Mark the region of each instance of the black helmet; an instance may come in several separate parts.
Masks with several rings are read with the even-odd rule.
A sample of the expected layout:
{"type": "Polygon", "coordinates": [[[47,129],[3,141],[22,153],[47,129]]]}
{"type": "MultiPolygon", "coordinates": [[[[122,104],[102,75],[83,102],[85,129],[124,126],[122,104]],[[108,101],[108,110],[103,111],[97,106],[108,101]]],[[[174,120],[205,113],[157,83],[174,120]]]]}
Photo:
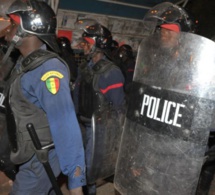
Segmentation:
{"type": "Polygon", "coordinates": [[[84,29],[84,33],[82,35],[83,38],[87,38],[85,37],[92,38],[95,42],[95,47],[104,50],[109,49],[111,48],[112,38],[111,32],[105,27],[103,25],[96,23],[98,24],[90,25],[92,26],[88,26],[84,29]]]}
{"type": "Polygon", "coordinates": [[[151,30],[153,31],[158,27],[165,24],[174,24],[178,26],[180,32],[181,31],[186,32],[190,32],[194,33],[196,31],[196,27],[197,21],[193,21],[186,11],[181,7],[177,5],[173,4],[169,2],[165,2],[157,5],[150,10],[148,12],[145,16],[144,19],[144,26],[145,24],[146,28],[155,28],[151,30]]]}
{"type": "Polygon", "coordinates": [[[118,50],[118,55],[120,58],[124,58],[122,57],[127,58],[133,58],[133,51],[131,46],[126,44],[122,45],[121,45],[118,50]]]}
{"type": "Polygon", "coordinates": [[[6,13],[9,17],[16,20],[18,16],[20,24],[19,32],[17,32],[19,36],[23,37],[27,35],[27,34],[31,34],[35,35],[43,41],[52,49],[57,52],[59,52],[59,48],[57,43],[56,32],[57,23],[55,14],[51,7],[46,3],[41,1],[33,0],[15,0],[8,9],[6,13]]]}

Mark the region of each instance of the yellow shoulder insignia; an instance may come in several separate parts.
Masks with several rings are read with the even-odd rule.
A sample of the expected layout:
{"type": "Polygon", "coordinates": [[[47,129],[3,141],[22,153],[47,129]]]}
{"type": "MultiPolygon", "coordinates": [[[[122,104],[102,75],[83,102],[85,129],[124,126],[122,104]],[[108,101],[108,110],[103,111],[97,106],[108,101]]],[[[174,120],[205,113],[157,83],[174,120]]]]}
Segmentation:
{"type": "Polygon", "coordinates": [[[60,79],[61,79],[65,76],[64,75],[57,71],[49,71],[45,73],[41,78],[42,81],[46,81],[49,77],[56,77],[60,79]]]}

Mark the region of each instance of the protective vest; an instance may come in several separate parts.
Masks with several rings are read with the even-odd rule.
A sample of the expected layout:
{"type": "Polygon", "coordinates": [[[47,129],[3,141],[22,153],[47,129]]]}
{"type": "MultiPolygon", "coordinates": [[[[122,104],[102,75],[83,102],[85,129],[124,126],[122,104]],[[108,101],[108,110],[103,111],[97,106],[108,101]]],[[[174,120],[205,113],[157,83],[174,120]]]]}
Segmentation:
{"type": "Polygon", "coordinates": [[[99,109],[100,109],[105,106],[113,104],[111,102],[106,99],[104,95],[100,92],[98,84],[100,76],[105,74],[106,78],[110,73],[110,70],[115,69],[120,69],[112,63],[113,62],[106,60],[102,59],[94,65],[93,68],[89,68],[86,63],[80,70],[81,78],[79,85],[79,114],[87,118],[91,118],[93,113],[94,112],[99,109]]]}
{"type": "Polygon", "coordinates": [[[9,132],[9,137],[13,138],[9,139],[17,142],[11,144],[13,147],[11,153],[11,161],[16,164],[20,164],[25,162],[29,160],[35,153],[35,149],[33,143],[29,134],[26,127],[27,123],[33,123],[34,127],[42,145],[48,144],[52,142],[50,130],[47,118],[45,112],[27,100],[23,95],[20,83],[21,83],[21,79],[22,75],[29,71],[34,69],[42,64],[49,59],[53,58],[57,58],[65,64],[65,62],[56,54],[46,50],[39,49],[28,56],[24,59],[17,73],[17,71],[13,74],[9,80],[10,84],[9,98],[10,102],[10,106],[15,120],[16,126],[16,131],[9,132]],[[13,139],[16,137],[16,140],[13,139]]]}

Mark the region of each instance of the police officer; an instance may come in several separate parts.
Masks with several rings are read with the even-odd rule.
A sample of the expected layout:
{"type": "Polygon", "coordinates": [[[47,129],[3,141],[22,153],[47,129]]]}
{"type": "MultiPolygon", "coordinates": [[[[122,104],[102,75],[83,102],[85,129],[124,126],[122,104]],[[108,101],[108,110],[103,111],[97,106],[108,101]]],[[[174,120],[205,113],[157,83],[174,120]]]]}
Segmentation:
{"type": "Polygon", "coordinates": [[[162,27],[170,30],[175,31],[195,33],[197,30],[198,20],[195,20],[184,8],[169,2],[166,2],[158,4],[145,14],[143,21],[144,26],[145,30],[149,31],[149,32],[153,33],[160,29],[161,25],[163,25],[162,27]]]}
{"type": "MultiPolygon", "coordinates": [[[[157,5],[149,11],[147,13],[144,18],[143,23],[146,29],[150,32],[155,34],[160,37],[160,42],[153,43],[162,48],[161,53],[165,53],[170,56],[170,58],[172,61],[172,65],[174,68],[176,73],[178,72],[177,69],[184,70],[189,74],[189,71],[183,68],[183,62],[181,62],[181,66],[175,66],[176,60],[183,60],[178,54],[179,54],[178,50],[184,48],[179,48],[179,44],[178,39],[180,32],[184,32],[195,33],[197,28],[198,21],[193,19],[184,8],[169,2],[165,2],[157,5]]],[[[159,72],[158,68],[162,69],[165,68],[165,65],[161,66],[156,66],[157,62],[155,55],[152,60],[154,61],[154,66],[149,67],[145,64],[143,68],[143,75],[148,73],[149,70],[154,68],[159,72]]],[[[180,75],[177,74],[173,75],[169,69],[170,73],[170,79],[172,79],[172,83],[176,82],[177,79],[181,80],[180,75]]],[[[168,82],[166,78],[160,78],[164,82],[168,82]]],[[[162,77],[162,75],[158,73],[158,77],[162,77]]],[[[189,88],[189,83],[187,83],[187,87],[189,88]]],[[[190,57],[188,53],[187,56],[190,57]]]]}
{"type": "MultiPolygon", "coordinates": [[[[76,84],[75,89],[79,88],[78,109],[78,114],[80,118],[81,123],[85,126],[86,134],[86,147],[85,151],[86,155],[87,177],[89,178],[90,169],[91,165],[92,146],[93,142],[91,122],[92,115],[96,110],[101,109],[105,106],[112,106],[119,109],[124,103],[124,92],[123,88],[124,84],[124,78],[122,73],[119,68],[115,65],[109,59],[109,51],[111,46],[112,38],[111,32],[107,28],[102,25],[97,23],[93,25],[85,27],[82,37],[87,43],[83,47],[84,53],[88,58],[88,62],[82,65],[81,66],[79,72],[79,78],[76,84]]],[[[94,184],[92,185],[88,185],[88,195],[96,195],[96,185],[94,184]]]]}
{"type": "Polygon", "coordinates": [[[48,194],[52,187],[51,183],[44,169],[42,164],[38,159],[40,155],[35,149],[26,127],[27,123],[32,123],[34,127],[42,145],[51,143],[53,141],[55,148],[49,150],[47,155],[49,162],[56,177],[62,172],[68,176],[68,186],[71,195],[82,195],[82,186],[85,185],[85,165],[84,152],[81,134],[70,93],[69,84],[69,70],[64,61],[56,54],[59,50],[55,34],[56,28],[56,16],[52,9],[44,2],[33,0],[15,0],[6,11],[11,21],[10,27],[6,36],[6,40],[10,43],[10,49],[13,45],[20,51],[21,56],[17,62],[9,80],[10,87],[9,94],[10,106],[14,116],[16,125],[16,132],[9,131],[9,135],[17,137],[13,141],[11,151],[11,159],[13,163],[20,165],[12,189],[11,194],[21,195],[48,194]]]}
{"type": "MultiPolygon", "coordinates": [[[[160,83],[161,79],[163,83],[167,82],[172,83],[168,81],[170,80],[175,83],[177,79],[185,82],[185,80],[181,79],[179,72],[185,71],[187,73],[183,73],[183,75],[189,74],[191,72],[183,67],[184,62],[182,61],[184,58],[180,56],[178,50],[184,48],[180,48],[178,42],[179,32],[195,33],[197,26],[197,21],[193,20],[186,11],[185,9],[177,5],[167,2],[165,2],[160,4],[149,10],[145,16],[143,21],[144,25],[148,31],[157,35],[161,41],[155,43],[149,39],[149,44],[155,44],[162,49],[161,52],[161,56],[165,53],[165,56],[169,56],[168,60],[173,62],[171,64],[173,68],[165,71],[169,71],[169,78],[163,77],[162,78],[162,74],[158,74],[165,69],[165,60],[157,62],[156,56],[152,56],[153,59],[149,59],[152,62],[150,67],[145,64],[141,68],[142,72],[138,72],[140,78],[148,75],[149,71],[156,72],[152,77],[153,80],[159,80],[160,83]],[[177,62],[178,66],[180,63],[180,67],[175,67],[175,62],[181,60],[181,63],[177,62]],[[183,69],[179,71],[175,71],[178,69],[183,69]],[[172,71],[174,68],[175,72],[172,71]],[[155,69],[152,71],[153,67],[155,69]]],[[[136,160],[139,156],[131,160],[131,172],[134,177],[141,176],[143,173],[143,162],[136,160]],[[132,161],[137,161],[135,163],[132,161]]],[[[187,82],[185,87],[185,89],[190,90],[190,84],[191,83],[187,82]]],[[[137,155],[138,154],[137,147],[134,146],[137,155]]],[[[160,60],[163,57],[159,57],[160,60]]]]}
{"type": "MultiPolygon", "coordinates": [[[[184,9],[180,7],[175,5],[171,5],[168,9],[158,17],[159,16],[153,16],[153,14],[149,14],[145,20],[149,20],[150,18],[152,19],[153,17],[158,19],[158,21],[156,29],[158,32],[159,30],[163,37],[163,44],[166,43],[165,46],[170,48],[173,49],[175,44],[173,38],[175,36],[177,36],[177,33],[182,32],[196,33],[198,28],[197,25],[198,21],[191,17],[189,13],[187,13],[184,9]]],[[[199,179],[199,181],[196,192],[196,195],[208,194],[210,189],[211,184],[214,177],[215,170],[214,161],[215,163],[214,153],[215,149],[214,144],[214,128],[210,133],[209,141],[208,145],[208,149],[205,154],[205,158],[206,160],[203,165],[202,168],[199,179]]],[[[188,82],[186,88],[189,91],[192,87],[188,82]]],[[[189,71],[185,69],[184,71],[187,71],[189,74],[189,71]]],[[[175,49],[175,53],[177,52],[175,49]]]]}

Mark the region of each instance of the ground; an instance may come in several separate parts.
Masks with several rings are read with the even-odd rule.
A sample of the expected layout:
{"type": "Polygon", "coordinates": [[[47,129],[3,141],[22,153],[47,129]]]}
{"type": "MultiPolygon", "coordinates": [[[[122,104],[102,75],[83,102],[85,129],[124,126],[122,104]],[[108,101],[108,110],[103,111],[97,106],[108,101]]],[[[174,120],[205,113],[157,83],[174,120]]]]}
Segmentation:
{"type": "MultiPolygon", "coordinates": [[[[113,183],[108,182],[106,183],[100,183],[100,186],[98,186],[97,191],[97,195],[119,195],[119,194],[114,188],[114,187],[113,183]]],[[[7,194],[11,191],[10,190],[12,183],[4,174],[3,172],[0,172],[0,195],[9,195],[7,194]]],[[[61,191],[62,191],[64,195],[69,195],[69,193],[66,186],[66,183],[63,183],[61,187],[61,191]]]]}
{"type": "MultiPolygon", "coordinates": [[[[115,190],[113,183],[107,182],[109,183],[101,183],[99,187],[98,185],[97,191],[97,195],[120,195],[120,193],[115,190]]],[[[8,178],[1,172],[0,173],[0,195],[8,195],[9,192],[12,184],[8,178]]],[[[69,195],[69,193],[68,191],[65,183],[63,183],[62,187],[61,185],[61,190],[63,193],[63,195],[69,195]]],[[[212,184],[211,189],[208,195],[215,195],[215,179],[214,179],[212,184]]]]}

